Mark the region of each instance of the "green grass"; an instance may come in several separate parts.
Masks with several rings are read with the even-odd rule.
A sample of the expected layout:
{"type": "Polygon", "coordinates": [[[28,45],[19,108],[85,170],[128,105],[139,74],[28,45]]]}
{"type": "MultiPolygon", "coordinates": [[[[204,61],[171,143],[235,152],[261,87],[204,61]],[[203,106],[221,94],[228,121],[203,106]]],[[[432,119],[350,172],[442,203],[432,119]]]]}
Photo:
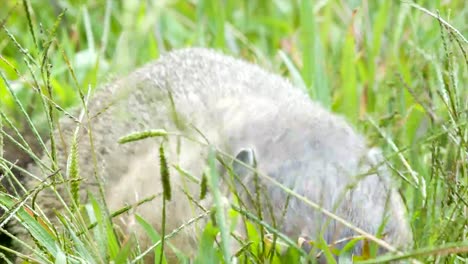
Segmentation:
{"type": "MultiPolygon", "coordinates": [[[[407,257],[414,257],[423,262],[464,263],[468,260],[468,92],[468,6],[464,0],[442,1],[422,0],[414,4],[404,1],[230,1],[153,1],[70,1],[5,1],[0,11],[0,128],[8,132],[0,134],[0,157],[7,157],[16,144],[37,162],[44,146],[39,136],[47,139],[57,117],[64,115],[72,105],[83,105],[89,88],[94,89],[108,81],[158,57],[163,51],[190,46],[212,47],[254,62],[272,71],[289,77],[296,86],[304,89],[325,107],[343,115],[367,136],[371,144],[382,148],[392,167],[408,207],[415,239],[414,249],[405,253],[407,257]],[[17,143],[13,144],[8,135],[12,135],[17,143]]],[[[75,254],[70,261],[105,262],[104,255],[119,263],[125,263],[139,254],[132,241],[119,241],[108,219],[106,210],[96,203],[86,206],[86,219],[73,219],[64,214],[61,221],[73,237],[75,254]],[[75,233],[82,227],[93,223],[98,226],[84,236],[75,233]]],[[[226,244],[214,251],[208,245],[212,245],[220,226],[209,226],[204,230],[198,261],[204,263],[200,256],[209,256],[213,263],[226,257],[226,244]]],[[[52,241],[58,237],[36,224],[33,228],[39,241],[45,241],[43,251],[62,257],[70,253],[54,247],[52,241]]],[[[254,250],[262,247],[262,235],[258,234],[259,239],[246,249],[250,260],[266,261],[269,257],[254,250]]],[[[2,204],[15,205],[24,219],[31,219],[21,207],[22,203],[2,193],[2,204]]],[[[292,246],[282,260],[298,260],[299,254],[292,246]]],[[[140,219],[154,242],[161,236],[140,219]]],[[[5,173],[12,164],[0,158],[0,166],[5,173]]],[[[0,219],[1,229],[6,219],[8,214],[0,219]]],[[[155,255],[160,256],[160,247],[155,247],[155,255]]],[[[45,254],[39,253],[43,261],[49,257],[45,254]]],[[[55,159],[53,151],[48,154],[55,159]]]]}

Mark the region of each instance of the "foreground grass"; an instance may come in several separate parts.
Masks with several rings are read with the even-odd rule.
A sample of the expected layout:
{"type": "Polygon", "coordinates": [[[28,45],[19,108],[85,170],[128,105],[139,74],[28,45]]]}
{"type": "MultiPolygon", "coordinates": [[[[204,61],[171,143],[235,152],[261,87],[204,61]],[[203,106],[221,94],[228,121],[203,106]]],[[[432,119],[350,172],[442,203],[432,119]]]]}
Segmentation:
{"type": "MultiPolygon", "coordinates": [[[[382,148],[399,182],[409,210],[415,239],[414,250],[406,253],[406,257],[414,257],[425,262],[459,263],[467,261],[468,207],[468,106],[467,20],[468,8],[463,1],[419,1],[419,5],[394,1],[350,1],[349,5],[336,1],[318,1],[314,3],[304,0],[296,4],[270,1],[198,1],[197,5],[186,1],[159,2],[152,4],[142,1],[80,1],[51,1],[52,5],[45,5],[39,1],[8,2],[0,12],[0,75],[0,96],[1,124],[6,131],[0,137],[6,144],[3,152],[9,160],[11,141],[7,135],[13,135],[31,157],[43,148],[39,135],[46,138],[56,119],[70,106],[80,101],[80,95],[112,78],[157,57],[166,50],[193,45],[213,47],[256,62],[272,71],[289,76],[295,85],[307,90],[312,98],[332,110],[342,114],[368,136],[371,144],[382,148]],[[16,127],[25,137],[24,141],[13,131],[16,127]],[[42,89],[43,97],[38,96],[37,89],[42,89]]],[[[75,249],[83,259],[104,262],[103,255],[119,263],[139,257],[131,242],[121,243],[113,231],[104,209],[96,202],[86,207],[87,223],[97,223],[98,228],[92,235],[79,240],[75,249]]],[[[208,227],[203,234],[205,246],[199,256],[212,256],[213,263],[224,257],[211,246],[219,227],[208,227]]],[[[55,237],[37,226],[41,239],[47,241],[44,252],[50,251],[60,259],[70,252],[62,252],[54,246],[55,237]]],[[[260,239],[247,250],[258,261],[263,260],[254,249],[262,244],[260,239]]],[[[21,209],[22,203],[3,195],[4,202],[21,209]]],[[[63,226],[80,225],[80,219],[62,219],[63,226]]],[[[160,235],[146,225],[153,241],[158,241],[160,235]]],[[[289,257],[296,261],[299,254],[292,249],[289,257]]],[[[2,169],[12,166],[7,161],[1,161],[2,169]]],[[[26,219],[30,214],[18,209],[26,219]]],[[[71,234],[79,229],[69,227],[71,234]]],[[[374,261],[389,260],[385,257],[374,261]]]]}

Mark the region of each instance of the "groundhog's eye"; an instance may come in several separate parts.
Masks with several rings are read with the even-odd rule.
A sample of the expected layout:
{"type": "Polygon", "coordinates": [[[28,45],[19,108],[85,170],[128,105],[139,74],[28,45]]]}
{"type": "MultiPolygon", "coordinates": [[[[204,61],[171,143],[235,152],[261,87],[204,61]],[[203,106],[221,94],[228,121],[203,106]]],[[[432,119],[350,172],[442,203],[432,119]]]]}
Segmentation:
{"type": "Polygon", "coordinates": [[[233,169],[234,173],[240,177],[244,177],[256,167],[256,163],[254,151],[252,149],[248,148],[249,149],[243,149],[237,154],[233,163],[233,169]]]}

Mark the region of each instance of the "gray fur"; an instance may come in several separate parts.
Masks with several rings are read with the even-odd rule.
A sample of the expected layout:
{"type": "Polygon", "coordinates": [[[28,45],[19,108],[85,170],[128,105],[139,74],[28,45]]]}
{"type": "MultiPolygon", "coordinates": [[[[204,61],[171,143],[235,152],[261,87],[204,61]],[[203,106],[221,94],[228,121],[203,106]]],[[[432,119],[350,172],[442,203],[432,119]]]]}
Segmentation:
{"type": "MultiPolygon", "coordinates": [[[[207,49],[192,48],[175,51],[98,90],[91,100],[89,106],[90,116],[94,116],[91,122],[97,158],[97,170],[104,183],[108,205],[113,210],[162,191],[159,177],[158,152],[159,140],[149,139],[123,145],[116,143],[119,138],[132,132],[160,128],[186,135],[201,141],[206,137],[211,144],[233,156],[242,150],[248,149],[255,153],[256,168],[298,193],[370,233],[376,234],[384,216],[388,217],[385,240],[395,246],[401,247],[411,244],[412,236],[405,214],[405,208],[401,198],[391,183],[387,170],[381,166],[371,175],[356,181],[356,176],[365,172],[381,162],[379,151],[367,148],[364,139],[341,118],[329,112],[310,100],[306,94],[281,77],[244,61],[238,60],[207,49]],[[170,106],[169,93],[173,98],[175,110],[170,106]],[[204,136],[195,131],[195,126],[204,136]],[[350,191],[346,186],[354,186],[350,191]]],[[[263,202],[270,202],[274,210],[273,216],[265,209],[267,219],[277,218],[282,232],[294,239],[305,235],[315,240],[327,217],[295,198],[291,198],[283,220],[282,215],[288,195],[268,181],[260,178],[266,198],[263,202]]],[[[172,230],[201,212],[186,197],[180,187],[185,184],[194,197],[198,197],[199,185],[188,181],[171,168],[172,200],[168,206],[168,230],[172,230]]],[[[169,164],[177,164],[199,178],[205,168],[207,147],[180,137],[181,152],[177,153],[176,137],[170,135],[167,147],[169,164]]],[[[92,155],[85,123],[81,128],[79,150],[81,176],[86,178],[86,190],[97,191],[93,175],[92,155]]],[[[192,252],[196,247],[197,228],[192,226],[170,241],[186,252],[192,252]]],[[[135,210],[159,229],[161,217],[160,209],[161,200],[159,198],[135,210]]],[[[351,230],[331,221],[323,234],[328,243],[353,234],[351,230]]],[[[53,208],[62,208],[56,199],[46,198],[51,193],[43,192],[36,201],[51,215],[53,208]]],[[[116,221],[129,230],[135,229],[143,242],[146,238],[130,215],[116,221]]],[[[76,124],[66,118],[61,121],[65,142],[69,143],[76,124]]],[[[59,143],[60,168],[65,171],[68,145],[59,143]]],[[[241,180],[250,190],[254,191],[253,176],[242,171],[241,180]]],[[[210,198],[202,202],[209,209],[210,198]]],[[[355,253],[360,253],[360,247],[356,247],[355,253]]],[[[30,186],[37,184],[31,180],[30,186]]],[[[38,173],[37,168],[30,169],[38,173]]]]}

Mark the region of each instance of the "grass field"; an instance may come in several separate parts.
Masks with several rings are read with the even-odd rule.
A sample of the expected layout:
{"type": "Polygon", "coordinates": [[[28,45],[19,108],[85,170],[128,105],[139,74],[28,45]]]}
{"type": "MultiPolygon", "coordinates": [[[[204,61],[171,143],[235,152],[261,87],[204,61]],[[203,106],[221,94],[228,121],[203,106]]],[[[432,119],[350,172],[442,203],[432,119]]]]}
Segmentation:
{"type": "MultiPolygon", "coordinates": [[[[162,53],[173,49],[191,46],[211,47],[256,63],[269,70],[287,77],[297,86],[307,90],[311,98],[333,111],[342,114],[368,138],[370,144],[383,149],[407,205],[414,237],[414,248],[404,252],[405,261],[413,258],[424,263],[468,263],[468,5],[465,0],[387,1],[350,0],[248,1],[189,1],[35,0],[11,1],[3,1],[0,13],[0,168],[11,178],[8,172],[16,156],[8,157],[16,145],[21,144],[30,156],[41,151],[39,135],[45,140],[56,119],[72,106],[80,103],[80,91],[85,93],[156,58],[162,53]],[[14,135],[18,144],[12,143],[8,135],[14,135]]],[[[58,238],[43,231],[39,260],[51,263],[66,263],[60,261],[96,263],[133,263],[139,250],[117,240],[114,233],[100,227],[93,237],[82,237],[58,249],[53,245],[58,238]]],[[[251,262],[274,262],[299,261],[299,252],[292,250],[287,257],[269,258],[261,255],[254,249],[262,244],[258,241],[250,249],[251,262]]],[[[222,249],[206,247],[208,240],[197,258],[198,263],[230,262],[222,257],[222,249]],[[209,254],[213,259],[202,259],[209,254]]],[[[1,207],[12,207],[30,221],[30,228],[45,229],[31,218],[18,202],[1,191],[1,207]]],[[[0,248],[5,262],[12,256],[6,241],[0,248]]],[[[6,232],[5,224],[12,216],[11,212],[0,218],[0,230],[6,232]]],[[[389,260],[384,256],[365,260],[371,263],[389,260]]],[[[214,231],[208,228],[203,239],[215,239],[208,234],[214,231]]],[[[101,220],[102,226],[109,227],[107,220],[101,220]]],[[[148,227],[155,240],[159,236],[148,227]]]]}

